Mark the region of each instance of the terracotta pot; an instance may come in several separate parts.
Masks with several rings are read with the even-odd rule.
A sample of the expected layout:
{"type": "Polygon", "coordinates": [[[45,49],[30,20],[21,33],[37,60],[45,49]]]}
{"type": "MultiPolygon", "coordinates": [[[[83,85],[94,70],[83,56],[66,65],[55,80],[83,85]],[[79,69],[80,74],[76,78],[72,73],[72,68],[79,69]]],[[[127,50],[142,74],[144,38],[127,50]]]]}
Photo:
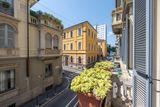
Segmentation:
{"type": "Polygon", "coordinates": [[[102,107],[102,101],[104,101],[97,98],[91,94],[87,94],[77,93],[78,97],[78,103],[79,101],[78,107],[102,107]]]}

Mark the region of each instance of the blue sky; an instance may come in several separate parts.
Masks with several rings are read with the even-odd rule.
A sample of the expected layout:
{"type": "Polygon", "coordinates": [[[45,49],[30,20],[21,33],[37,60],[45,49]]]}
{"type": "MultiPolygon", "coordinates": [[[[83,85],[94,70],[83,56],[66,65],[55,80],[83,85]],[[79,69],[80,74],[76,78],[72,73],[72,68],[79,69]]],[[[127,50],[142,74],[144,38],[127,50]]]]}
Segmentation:
{"type": "Polygon", "coordinates": [[[115,6],[114,1],[115,0],[40,0],[32,9],[37,11],[40,10],[47,12],[62,20],[63,23],[65,28],[70,26],[87,20],[88,21],[93,25],[98,24],[107,24],[108,28],[107,40],[108,44],[110,44],[114,45],[115,41],[115,37],[112,32],[111,26],[112,18],[111,13],[115,6]]]}

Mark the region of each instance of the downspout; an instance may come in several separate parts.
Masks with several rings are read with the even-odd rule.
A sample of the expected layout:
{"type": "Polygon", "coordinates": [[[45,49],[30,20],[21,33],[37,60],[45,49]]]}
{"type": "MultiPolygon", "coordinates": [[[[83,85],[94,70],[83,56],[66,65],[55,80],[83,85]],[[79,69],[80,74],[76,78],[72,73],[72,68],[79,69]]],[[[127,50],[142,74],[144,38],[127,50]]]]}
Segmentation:
{"type": "Polygon", "coordinates": [[[37,54],[41,54],[41,19],[42,15],[40,11],[38,15],[39,16],[38,19],[39,20],[38,23],[38,28],[39,38],[39,42],[38,47],[39,45],[38,49],[39,47],[39,53],[37,54]]]}
{"type": "Polygon", "coordinates": [[[27,53],[26,66],[26,76],[29,77],[29,66],[30,62],[29,55],[29,0],[27,0],[27,53]]]}

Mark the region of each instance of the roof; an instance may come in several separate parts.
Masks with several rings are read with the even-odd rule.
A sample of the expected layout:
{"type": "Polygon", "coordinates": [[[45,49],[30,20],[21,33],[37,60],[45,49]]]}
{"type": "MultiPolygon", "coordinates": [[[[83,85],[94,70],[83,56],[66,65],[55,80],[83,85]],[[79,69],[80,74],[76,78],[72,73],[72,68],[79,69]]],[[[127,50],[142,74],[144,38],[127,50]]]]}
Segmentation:
{"type": "Polygon", "coordinates": [[[69,29],[73,29],[71,28],[76,27],[84,24],[87,23],[97,32],[97,30],[88,22],[90,21],[85,21],[80,23],[79,23],[69,27],[64,29],[64,31],[69,29]]]}

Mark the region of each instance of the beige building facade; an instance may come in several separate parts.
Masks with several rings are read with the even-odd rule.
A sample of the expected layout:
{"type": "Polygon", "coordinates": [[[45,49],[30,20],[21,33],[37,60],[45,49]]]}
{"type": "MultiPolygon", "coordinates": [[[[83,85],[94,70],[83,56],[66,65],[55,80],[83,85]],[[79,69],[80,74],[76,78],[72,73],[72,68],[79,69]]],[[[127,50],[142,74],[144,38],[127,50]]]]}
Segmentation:
{"type": "MultiPolygon", "coordinates": [[[[132,82],[133,78],[132,79],[133,73],[133,25],[134,27],[133,20],[133,1],[131,0],[115,0],[115,8],[112,12],[112,28],[113,32],[116,36],[116,53],[115,62],[120,64],[120,67],[122,71],[122,74],[119,80],[122,81],[122,84],[118,90],[121,90],[121,97],[122,101],[126,102],[125,105],[126,106],[131,107],[132,105],[132,100],[133,96],[132,94],[133,90],[133,86],[132,82]]],[[[115,107],[117,106],[122,107],[124,106],[122,102],[115,102],[117,101],[116,99],[114,103],[113,101],[115,107]]],[[[114,84],[119,85],[118,83],[114,83],[114,84]]],[[[117,99],[119,98],[117,97],[116,97],[117,99]]]]}
{"type": "MultiPolygon", "coordinates": [[[[0,83],[1,81],[0,88],[0,106],[2,107],[15,106],[19,106],[28,101],[34,98],[38,95],[57,85],[61,83],[62,79],[61,68],[62,70],[61,63],[61,51],[62,35],[63,27],[58,19],[50,18],[47,14],[35,12],[31,11],[29,17],[29,24],[27,24],[27,0],[10,0],[8,1],[1,1],[0,4],[0,83]],[[29,37],[27,34],[27,26],[29,26],[29,37]],[[28,52],[29,54],[29,61],[27,61],[28,52]],[[29,45],[27,45],[27,39],[29,39],[29,45]],[[29,52],[28,51],[27,46],[29,46],[29,52]],[[27,62],[29,63],[27,67],[27,62]]],[[[33,5],[38,1],[34,0],[30,0],[29,5],[33,5]]]]}

